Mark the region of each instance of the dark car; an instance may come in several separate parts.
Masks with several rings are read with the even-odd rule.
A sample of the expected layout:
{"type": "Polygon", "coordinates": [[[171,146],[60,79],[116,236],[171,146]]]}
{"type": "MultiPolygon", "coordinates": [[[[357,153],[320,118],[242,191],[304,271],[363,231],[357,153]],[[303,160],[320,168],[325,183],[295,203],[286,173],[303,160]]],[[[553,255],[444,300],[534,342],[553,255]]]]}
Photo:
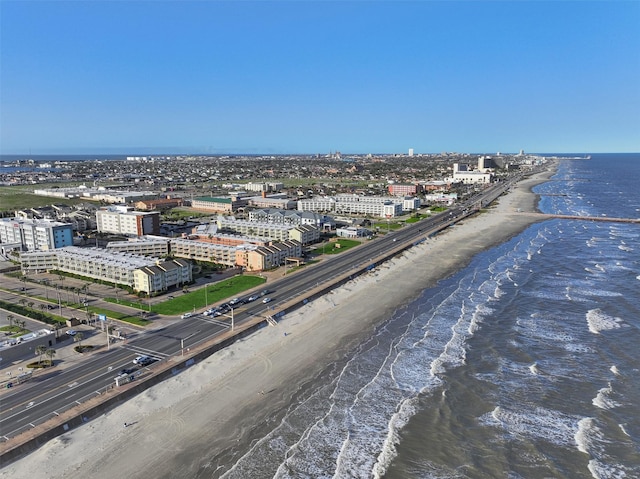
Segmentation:
{"type": "Polygon", "coordinates": [[[120,372],[121,375],[128,375],[132,374],[136,372],[136,369],[134,368],[124,368],[126,369],[122,369],[120,372]]]}

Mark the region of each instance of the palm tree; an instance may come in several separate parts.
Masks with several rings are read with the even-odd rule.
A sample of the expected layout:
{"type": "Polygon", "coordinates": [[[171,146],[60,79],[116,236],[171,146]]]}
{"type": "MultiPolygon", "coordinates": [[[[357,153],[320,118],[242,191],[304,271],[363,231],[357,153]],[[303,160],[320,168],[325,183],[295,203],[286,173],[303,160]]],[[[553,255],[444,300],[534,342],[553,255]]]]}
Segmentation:
{"type": "Polygon", "coordinates": [[[40,304],[39,307],[40,308],[43,313],[44,311],[47,307],[45,304],[40,304]]]}
{"type": "Polygon", "coordinates": [[[25,320],[16,320],[16,323],[21,330],[25,330],[26,322],[25,320]]]}
{"type": "Polygon", "coordinates": [[[74,342],[78,342],[78,346],[80,350],[82,350],[82,346],[81,343],[84,337],[83,333],[82,332],[78,332],[74,337],[74,342]]]}
{"type": "Polygon", "coordinates": [[[53,357],[55,356],[56,352],[56,350],[52,348],[48,348],[45,353],[46,355],[49,359],[49,366],[52,366],[53,364],[53,357]]]}
{"type": "Polygon", "coordinates": [[[29,308],[33,308],[33,307],[35,303],[33,301],[29,301],[31,302],[28,302],[28,306],[29,308]]]}
{"type": "Polygon", "coordinates": [[[35,350],[35,353],[39,355],[39,359],[38,363],[40,364],[42,361],[42,355],[45,354],[48,348],[44,345],[38,345],[35,350]]]}
{"type": "Polygon", "coordinates": [[[88,311],[86,312],[87,318],[87,323],[90,324],[91,324],[94,319],[95,315],[96,314],[90,311],[88,311]]]}
{"type": "Polygon", "coordinates": [[[9,328],[11,329],[13,326],[13,322],[15,318],[15,316],[11,314],[7,315],[7,317],[9,324],[9,328]]]}
{"type": "Polygon", "coordinates": [[[28,301],[24,298],[21,298],[19,301],[19,303],[23,306],[25,306],[27,302],[28,301]]]}
{"type": "Polygon", "coordinates": [[[46,298],[47,300],[49,299],[48,295],[48,291],[49,281],[48,279],[44,279],[40,282],[44,285],[45,289],[46,298]]]}
{"type": "Polygon", "coordinates": [[[26,296],[26,289],[25,285],[27,280],[27,276],[23,274],[23,275],[20,276],[20,281],[21,281],[23,285],[22,290],[23,288],[23,292],[26,296]]]}

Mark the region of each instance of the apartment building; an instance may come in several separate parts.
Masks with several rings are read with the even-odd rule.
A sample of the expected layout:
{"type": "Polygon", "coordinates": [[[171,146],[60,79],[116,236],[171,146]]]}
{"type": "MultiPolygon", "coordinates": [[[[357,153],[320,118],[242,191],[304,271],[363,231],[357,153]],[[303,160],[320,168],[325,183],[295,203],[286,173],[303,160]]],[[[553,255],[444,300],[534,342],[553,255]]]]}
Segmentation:
{"type": "Polygon", "coordinates": [[[288,240],[267,246],[246,245],[238,248],[236,255],[236,264],[248,271],[261,271],[271,269],[283,265],[289,259],[294,259],[299,260],[302,255],[302,244],[294,240],[288,240]]]}
{"type": "Polygon", "coordinates": [[[3,245],[3,251],[9,245],[13,245],[8,249],[17,249],[29,251],[49,250],[73,245],[73,234],[72,225],[55,221],[20,218],[2,218],[0,221],[0,241],[3,245]]]}
{"type": "Polygon", "coordinates": [[[138,236],[159,234],[160,228],[160,212],[144,212],[134,211],[129,208],[115,207],[100,208],[96,213],[97,232],[138,236]]]}
{"type": "Polygon", "coordinates": [[[173,287],[179,287],[192,281],[192,269],[191,265],[188,261],[180,259],[173,259],[167,261],[155,263],[155,265],[142,267],[134,271],[134,290],[152,295],[165,291],[173,287]]]}
{"type": "Polygon", "coordinates": [[[113,252],[123,252],[145,256],[166,257],[170,251],[170,239],[162,237],[139,237],[135,238],[132,238],[127,241],[117,241],[109,242],[106,246],[106,250],[113,252]]]}
{"type": "Polygon", "coordinates": [[[212,262],[229,266],[235,266],[236,262],[236,250],[237,246],[231,246],[184,238],[173,238],[170,242],[171,253],[174,257],[181,258],[187,258],[196,261],[212,262]]]}
{"type": "Polygon", "coordinates": [[[128,286],[147,293],[160,291],[158,284],[165,290],[175,285],[189,283],[192,279],[192,267],[188,261],[180,260],[171,260],[163,261],[157,258],[148,257],[126,253],[110,251],[98,248],[81,248],[72,246],[50,251],[23,252],[20,256],[21,267],[24,274],[56,270],[72,273],[102,281],[128,286]],[[160,270],[146,270],[143,274],[136,274],[137,269],[156,267],[160,270]],[[145,275],[153,273],[157,277],[153,280],[144,279],[145,275]],[[164,271],[164,277],[159,279],[159,271],[164,271]]]}

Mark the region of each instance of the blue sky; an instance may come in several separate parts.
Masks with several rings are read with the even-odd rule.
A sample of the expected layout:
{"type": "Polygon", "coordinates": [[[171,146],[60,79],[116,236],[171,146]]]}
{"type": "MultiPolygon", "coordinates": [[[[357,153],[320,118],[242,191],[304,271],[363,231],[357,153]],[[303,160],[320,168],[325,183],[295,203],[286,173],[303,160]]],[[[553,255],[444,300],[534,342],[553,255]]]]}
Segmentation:
{"type": "Polygon", "coordinates": [[[347,153],[439,152],[444,151],[475,152],[640,152],[640,1],[632,1],[324,1],[102,1],[0,1],[0,154],[92,153],[325,153],[338,150],[347,153]]]}

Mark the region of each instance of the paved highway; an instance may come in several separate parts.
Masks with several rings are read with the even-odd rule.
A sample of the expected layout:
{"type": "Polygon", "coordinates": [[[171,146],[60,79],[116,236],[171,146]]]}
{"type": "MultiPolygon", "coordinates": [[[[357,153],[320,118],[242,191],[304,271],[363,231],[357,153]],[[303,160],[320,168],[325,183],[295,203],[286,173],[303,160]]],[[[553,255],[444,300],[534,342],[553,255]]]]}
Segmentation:
{"type": "MultiPolygon", "coordinates": [[[[32,381],[3,396],[0,420],[1,440],[6,440],[104,392],[107,387],[113,386],[115,377],[125,368],[133,368],[132,359],[141,354],[152,356],[160,361],[170,356],[181,354],[181,350],[212,339],[232,326],[228,317],[213,318],[197,314],[161,329],[155,330],[96,354],[74,367],[61,371],[42,375],[44,379],[32,381]]],[[[264,317],[278,310],[278,306],[287,302],[307,295],[323,285],[327,287],[338,277],[349,273],[358,274],[374,264],[377,258],[382,258],[410,246],[452,223],[472,213],[474,208],[486,205],[511,186],[515,179],[508,182],[499,183],[468,201],[445,212],[390,233],[363,246],[346,251],[296,273],[288,275],[268,285],[272,302],[264,304],[259,300],[245,304],[234,310],[234,323],[240,324],[257,316],[264,317]]],[[[152,365],[136,370],[135,375],[144,375],[152,365]]]]}

